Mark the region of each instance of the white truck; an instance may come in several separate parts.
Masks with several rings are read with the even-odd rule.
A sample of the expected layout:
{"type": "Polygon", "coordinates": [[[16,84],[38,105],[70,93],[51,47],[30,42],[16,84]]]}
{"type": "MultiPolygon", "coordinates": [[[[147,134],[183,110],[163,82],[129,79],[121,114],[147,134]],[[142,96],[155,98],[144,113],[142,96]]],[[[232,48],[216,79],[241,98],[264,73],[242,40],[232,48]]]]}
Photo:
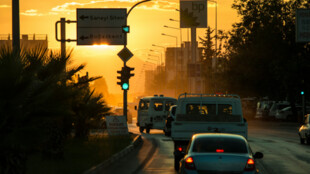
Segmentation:
{"type": "Polygon", "coordinates": [[[137,119],[137,126],[138,126],[141,133],[146,129],[146,133],[150,133],[150,129],[157,129],[164,130],[165,122],[166,120],[171,106],[176,104],[177,100],[175,99],[176,98],[166,97],[162,95],[158,96],[159,95],[156,95],[148,97],[143,97],[140,99],[138,108],[136,107],[134,108],[138,110],[137,119]]]}
{"type": "Polygon", "coordinates": [[[247,140],[248,129],[247,123],[243,116],[242,109],[241,101],[239,95],[227,94],[189,94],[185,93],[180,95],[177,102],[176,114],[176,120],[172,122],[171,137],[174,142],[174,147],[175,169],[178,170],[179,168],[179,161],[183,156],[187,146],[193,134],[198,133],[213,133],[217,132],[224,133],[229,133],[238,134],[244,136],[247,140]]]}

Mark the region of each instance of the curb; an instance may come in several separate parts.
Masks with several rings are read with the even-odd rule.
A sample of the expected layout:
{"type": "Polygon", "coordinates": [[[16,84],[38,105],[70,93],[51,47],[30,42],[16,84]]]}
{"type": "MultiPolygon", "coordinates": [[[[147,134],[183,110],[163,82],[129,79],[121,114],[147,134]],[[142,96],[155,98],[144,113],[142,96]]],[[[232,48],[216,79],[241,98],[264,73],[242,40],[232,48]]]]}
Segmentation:
{"type": "Polygon", "coordinates": [[[117,161],[126,155],[130,152],[136,147],[143,141],[141,137],[141,135],[137,135],[132,142],[132,143],[125,148],[119,152],[115,154],[111,157],[98,165],[95,166],[84,172],[82,173],[85,174],[97,174],[102,173],[103,168],[107,167],[108,166],[117,161]]]}

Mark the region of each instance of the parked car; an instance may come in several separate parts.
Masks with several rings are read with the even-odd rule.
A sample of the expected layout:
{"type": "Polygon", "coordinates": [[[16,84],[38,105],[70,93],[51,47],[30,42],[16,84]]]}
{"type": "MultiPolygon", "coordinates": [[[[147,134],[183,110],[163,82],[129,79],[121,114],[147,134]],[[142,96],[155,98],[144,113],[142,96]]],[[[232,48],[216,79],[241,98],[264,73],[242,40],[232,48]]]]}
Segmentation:
{"type": "Polygon", "coordinates": [[[276,101],[278,102],[274,102],[271,107],[269,111],[268,118],[266,119],[275,119],[275,114],[276,116],[277,111],[279,111],[285,108],[290,106],[290,103],[287,101],[276,101]]]}
{"type": "Polygon", "coordinates": [[[304,119],[303,125],[301,125],[301,128],[300,126],[299,131],[300,143],[303,144],[304,144],[306,140],[307,144],[310,144],[310,123],[309,125],[310,114],[307,114],[304,119]]]}
{"type": "MultiPolygon", "coordinates": [[[[293,113],[291,106],[284,108],[283,109],[276,112],[275,118],[281,120],[294,120],[298,118],[296,117],[302,115],[302,107],[300,106],[296,106],[297,113],[298,114],[294,116],[293,113]]],[[[310,107],[306,107],[306,110],[309,111],[310,111],[310,107]]]]}
{"type": "Polygon", "coordinates": [[[171,125],[172,123],[175,119],[175,114],[177,105],[174,105],[170,107],[169,113],[165,123],[164,132],[166,136],[171,136],[171,125]]]}
{"type": "Polygon", "coordinates": [[[310,122],[309,118],[310,120],[310,114],[306,114],[308,115],[305,115],[304,121],[302,125],[300,126],[298,134],[300,139],[300,143],[303,144],[304,144],[306,140],[307,144],[310,144],[310,125],[309,120],[310,122]]]}
{"type": "Polygon", "coordinates": [[[257,104],[255,119],[259,119],[266,118],[267,114],[268,116],[269,110],[274,102],[275,101],[263,100],[262,101],[258,101],[257,104]]]}
{"type": "Polygon", "coordinates": [[[204,133],[202,134],[197,134],[193,135],[191,142],[186,153],[184,157],[180,162],[180,168],[179,172],[182,174],[189,173],[193,174],[204,173],[227,173],[250,174],[254,174],[258,172],[255,166],[256,161],[255,160],[263,157],[263,155],[260,151],[253,154],[247,141],[243,136],[235,134],[213,133],[204,133]]]}

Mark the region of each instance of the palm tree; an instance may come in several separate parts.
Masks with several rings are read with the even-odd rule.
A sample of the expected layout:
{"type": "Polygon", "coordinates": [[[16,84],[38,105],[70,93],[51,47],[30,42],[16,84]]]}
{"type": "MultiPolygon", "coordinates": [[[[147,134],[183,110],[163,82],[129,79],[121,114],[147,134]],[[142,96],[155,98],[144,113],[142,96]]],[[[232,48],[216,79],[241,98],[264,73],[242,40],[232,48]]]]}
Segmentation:
{"type": "MultiPolygon", "coordinates": [[[[61,158],[63,154],[63,144],[67,135],[71,132],[71,125],[75,114],[73,109],[76,99],[85,89],[80,88],[81,84],[75,82],[72,77],[78,72],[84,68],[84,64],[67,70],[67,67],[70,62],[71,52],[65,57],[41,47],[36,48],[32,50],[21,50],[20,54],[14,53],[11,48],[7,47],[0,48],[0,79],[1,83],[0,88],[0,135],[1,139],[0,144],[0,173],[25,173],[26,154],[33,151],[41,150],[44,156],[52,158],[61,158]]],[[[107,108],[101,110],[97,108],[92,110],[86,107],[85,115],[88,115],[87,111],[91,111],[94,116],[96,111],[103,115],[107,108]]],[[[105,107],[103,100],[100,106],[105,107]]],[[[89,78],[90,81],[97,78],[89,78]]]]}

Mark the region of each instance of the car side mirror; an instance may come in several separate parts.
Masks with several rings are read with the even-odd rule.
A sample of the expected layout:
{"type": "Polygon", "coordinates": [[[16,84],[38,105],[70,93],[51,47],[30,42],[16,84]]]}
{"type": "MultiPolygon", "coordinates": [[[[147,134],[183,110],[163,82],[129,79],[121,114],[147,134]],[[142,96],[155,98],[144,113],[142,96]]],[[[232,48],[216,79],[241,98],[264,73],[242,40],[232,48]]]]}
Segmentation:
{"type": "Polygon", "coordinates": [[[135,110],[137,110],[137,106],[135,106],[135,110]]]}
{"type": "Polygon", "coordinates": [[[259,159],[263,158],[263,153],[259,152],[256,152],[253,157],[255,158],[253,159],[259,159]]]}

